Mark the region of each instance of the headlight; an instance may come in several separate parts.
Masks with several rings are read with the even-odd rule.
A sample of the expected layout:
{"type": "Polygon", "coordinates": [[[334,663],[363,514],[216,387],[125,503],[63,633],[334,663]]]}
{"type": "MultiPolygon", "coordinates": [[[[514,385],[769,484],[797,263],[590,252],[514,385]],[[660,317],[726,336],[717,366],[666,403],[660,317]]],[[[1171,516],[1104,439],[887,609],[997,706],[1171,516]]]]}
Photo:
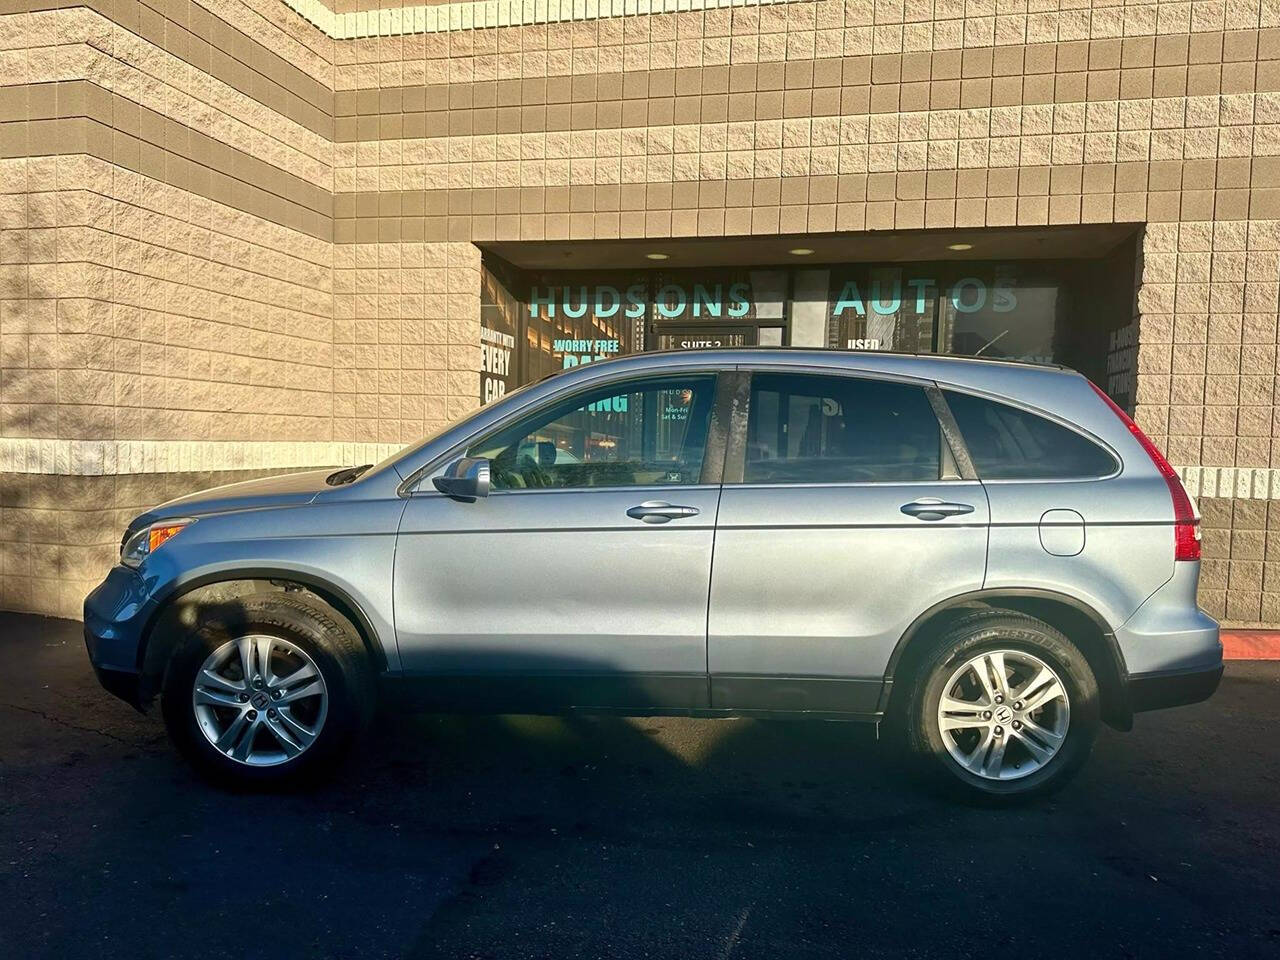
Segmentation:
{"type": "Polygon", "coordinates": [[[185,518],[161,521],[142,528],[125,538],[121,548],[121,563],[132,568],[137,568],[145,558],[165,544],[169,540],[196,520],[185,518]]]}

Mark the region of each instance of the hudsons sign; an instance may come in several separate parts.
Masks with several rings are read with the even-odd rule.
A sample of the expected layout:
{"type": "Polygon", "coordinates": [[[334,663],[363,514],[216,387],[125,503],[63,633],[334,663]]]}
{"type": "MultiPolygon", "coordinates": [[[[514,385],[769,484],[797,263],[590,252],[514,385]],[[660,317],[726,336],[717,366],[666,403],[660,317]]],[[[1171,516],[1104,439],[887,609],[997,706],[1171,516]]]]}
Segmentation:
{"type": "MultiPolygon", "coordinates": [[[[607,284],[532,287],[529,298],[529,316],[553,318],[560,316],[572,319],[582,318],[590,311],[592,316],[603,320],[620,315],[631,320],[644,317],[649,300],[649,284],[636,283],[623,288],[607,284]]],[[[702,319],[740,319],[751,311],[750,286],[745,282],[686,285],[669,282],[657,288],[652,300],[655,317],[661,319],[693,318],[702,319]]]]}

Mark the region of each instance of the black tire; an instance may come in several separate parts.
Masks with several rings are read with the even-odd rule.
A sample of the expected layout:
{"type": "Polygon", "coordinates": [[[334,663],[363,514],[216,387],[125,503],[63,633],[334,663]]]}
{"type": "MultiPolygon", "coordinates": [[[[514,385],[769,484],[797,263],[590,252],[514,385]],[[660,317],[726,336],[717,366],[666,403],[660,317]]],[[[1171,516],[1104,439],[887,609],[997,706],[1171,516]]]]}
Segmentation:
{"type": "Polygon", "coordinates": [[[1064,634],[1042,621],[1020,613],[995,611],[974,614],[957,622],[942,635],[907,678],[898,721],[911,761],[929,781],[961,799],[991,804],[1015,803],[1048,794],[1065,785],[1078,771],[1088,756],[1099,727],[1100,703],[1097,682],[1085,656],[1064,634]],[[1055,672],[1067,694],[1070,707],[1066,736],[1056,754],[1039,769],[1017,779],[993,780],[965,769],[949,752],[938,719],[939,702],[949,679],[966,661],[982,653],[996,650],[1022,651],[1035,656],[1055,672]]]}
{"type": "Polygon", "coordinates": [[[376,673],[361,642],[348,625],[320,603],[296,594],[272,593],[219,603],[205,609],[197,626],[178,641],[165,670],[161,698],[162,712],[170,738],[199,774],[218,785],[236,787],[278,785],[308,782],[332,771],[352,741],[366,729],[374,713],[376,698],[376,673]],[[208,656],[228,641],[251,634],[263,634],[283,638],[304,650],[322,675],[328,695],[326,717],[313,743],[298,756],[272,766],[249,766],[221,753],[201,731],[192,702],[195,677],[208,656]]]}

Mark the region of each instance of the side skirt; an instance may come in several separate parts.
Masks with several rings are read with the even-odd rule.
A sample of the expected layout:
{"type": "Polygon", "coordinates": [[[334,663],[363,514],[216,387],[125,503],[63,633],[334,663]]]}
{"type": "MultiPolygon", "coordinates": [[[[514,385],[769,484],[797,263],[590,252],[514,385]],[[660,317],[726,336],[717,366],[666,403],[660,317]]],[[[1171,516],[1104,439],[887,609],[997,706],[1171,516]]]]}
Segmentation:
{"type": "MultiPolygon", "coordinates": [[[[721,701],[727,705],[712,707],[707,702],[706,676],[534,676],[491,676],[402,674],[383,676],[380,682],[384,703],[407,712],[474,714],[593,715],[646,717],[663,716],[797,720],[813,719],[846,722],[877,722],[884,717],[879,707],[880,681],[818,681],[819,696],[795,695],[795,679],[767,681],[752,677],[745,690],[764,694],[769,683],[781,684],[772,696],[754,701],[721,701]],[[851,687],[839,687],[832,684],[855,684],[851,687]]],[[[719,678],[713,678],[713,692],[719,678]]]]}

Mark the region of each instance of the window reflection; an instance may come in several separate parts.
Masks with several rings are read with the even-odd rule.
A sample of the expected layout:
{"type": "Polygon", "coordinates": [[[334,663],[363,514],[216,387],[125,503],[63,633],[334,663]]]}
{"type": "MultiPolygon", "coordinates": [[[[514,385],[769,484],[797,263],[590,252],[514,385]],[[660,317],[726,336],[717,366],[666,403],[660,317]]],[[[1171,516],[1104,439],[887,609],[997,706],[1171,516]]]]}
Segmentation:
{"type": "Polygon", "coordinates": [[[698,483],[700,477],[714,391],[714,376],[689,377],[643,381],[628,388],[599,388],[546,409],[477,443],[467,454],[491,460],[491,481],[495,489],[610,487],[698,483]]]}

